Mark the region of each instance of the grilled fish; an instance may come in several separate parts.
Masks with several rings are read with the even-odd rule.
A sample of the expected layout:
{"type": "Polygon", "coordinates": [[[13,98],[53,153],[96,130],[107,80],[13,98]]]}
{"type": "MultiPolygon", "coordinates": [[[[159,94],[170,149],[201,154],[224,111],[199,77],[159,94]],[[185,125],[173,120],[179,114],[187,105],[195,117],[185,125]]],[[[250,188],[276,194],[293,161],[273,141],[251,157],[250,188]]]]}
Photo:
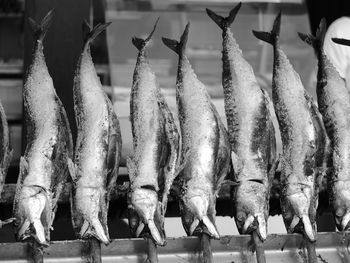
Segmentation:
{"type": "Polygon", "coordinates": [[[132,43],[139,51],[134,72],[130,103],[130,118],[132,127],[134,156],[127,159],[127,164],[131,183],[128,197],[129,207],[129,224],[134,236],[143,236],[152,238],[157,245],[165,245],[164,217],[166,212],[167,198],[172,184],[181,166],[180,159],[180,137],[178,132],[172,115],[156,81],[155,73],[151,70],[147,57],[146,48],[151,39],[156,27],[158,19],[151,33],[146,39],[142,39],[135,37],[132,39],[132,43]]]}
{"type": "Polygon", "coordinates": [[[95,70],[91,55],[90,44],[110,23],[96,25],[92,30],[85,21],[83,28],[85,37],[82,52],[78,61],[76,72],[75,72],[73,93],[74,97],[74,107],[77,126],[77,138],[75,150],[74,164],[71,159],[69,163],[69,168],[73,183],[72,187],[71,210],[73,227],[77,236],[83,239],[94,237],[106,245],[110,243],[108,231],[107,220],[108,207],[111,193],[115,190],[121,152],[122,143],[119,123],[111,102],[103,90],[99,79],[95,70]]]}
{"type": "Polygon", "coordinates": [[[297,73],[293,68],[285,54],[280,47],[279,37],[281,18],[281,14],[279,14],[274,21],[272,32],[263,32],[253,31],[254,35],[259,39],[273,45],[274,51],[273,84],[272,83],[273,95],[273,102],[279,125],[282,140],[283,152],[280,158],[281,166],[281,203],[282,215],[288,232],[302,232],[311,241],[315,241],[316,237],[316,211],[318,203],[318,186],[323,174],[321,171],[325,165],[325,152],[326,136],[322,122],[312,99],[306,92],[297,73]]]}
{"type": "Polygon", "coordinates": [[[187,24],[179,42],[171,39],[163,38],[164,44],[179,55],[176,89],[176,93],[182,138],[182,149],[188,149],[188,158],[183,170],[178,177],[181,183],[180,209],[183,225],[187,234],[192,235],[198,234],[203,232],[214,238],[220,238],[215,223],[215,208],[216,198],[227,174],[229,169],[231,150],[226,130],[209,96],[203,83],[198,80],[185,53],[186,43],[188,38],[189,24],[187,24]]]}
{"type": "Polygon", "coordinates": [[[222,60],[223,64],[222,82],[224,90],[225,111],[227,119],[229,140],[231,145],[232,153],[231,152],[236,184],[234,197],[235,203],[235,218],[238,229],[241,234],[246,234],[256,230],[261,240],[265,240],[267,235],[267,221],[269,214],[270,181],[274,175],[275,169],[276,149],[275,132],[271,117],[270,108],[271,103],[267,92],[259,87],[252,68],[248,62],[243,58],[242,53],[230,29],[230,27],[234,20],[241,6],[241,3],[230,11],[229,17],[222,17],[207,8],[206,10],[209,16],[222,30],[223,44],[222,60]]]}
{"type": "MultiPolygon", "coordinates": [[[[299,33],[300,38],[315,49],[318,59],[317,90],[318,103],[320,111],[323,117],[324,124],[331,142],[332,156],[330,165],[334,169],[329,173],[328,186],[330,200],[337,227],[340,231],[349,229],[350,213],[350,161],[350,95],[344,79],[340,76],[338,72],[323,50],[323,41],[326,30],[326,23],[323,18],[315,36],[303,34],[299,33]]],[[[338,43],[346,44],[346,41],[340,41],[338,43]]],[[[350,43],[348,40],[348,46],[350,43]]]]}
{"type": "Polygon", "coordinates": [[[68,173],[67,159],[72,157],[73,149],[72,138],[68,120],[63,106],[55,91],[52,79],[49,74],[43,51],[43,40],[51,22],[53,15],[51,10],[43,19],[40,25],[30,18],[29,21],[34,32],[35,40],[36,40],[31,62],[25,78],[23,92],[25,118],[27,130],[27,144],[24,155],[20,161],[20,170],[16,190],[14,205],[15,228],[17,240],[23,240],[29,237],[33,237],[39,244],[46,245],[50,240],[50,231],[54,219],[57,206],[57,202],[66,180],[68,173]]]}

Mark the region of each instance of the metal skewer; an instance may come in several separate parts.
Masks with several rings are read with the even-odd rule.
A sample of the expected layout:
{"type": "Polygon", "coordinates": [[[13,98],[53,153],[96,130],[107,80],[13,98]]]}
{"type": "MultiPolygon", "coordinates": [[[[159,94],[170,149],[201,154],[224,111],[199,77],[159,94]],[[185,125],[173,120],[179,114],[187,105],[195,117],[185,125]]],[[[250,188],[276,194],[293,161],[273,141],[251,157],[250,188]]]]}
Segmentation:
{"type": "Polygon", "coordinates": [[[201,262],[206,263],[214,263],[213,258],[210,241],[210,236],[205,233],[204,233],[200,236],[201,248],[202,254],[202,258],[201,262]]]}
{"type": "Polygon", "coordinates": [[[101,255],[101,242],[97,239],[94,237],[92,237],[88,239],[89,245],[89,249],[90,253],[89,262],[92,263],[100,263],[102,262],[101,255]]]}
{"type": "Polygon", "coordinates": [[[304,237],[305,242],[308,256],[308,262],[311,263],[316,263],[318,262],[316,252],[316,242],[311,242],[308,238],[304,237]]]}
{"type": "Polygon", "coordinates": [[[34,240],[33,241],[28,243],[29,247],[30,245],[31,256],[34,263],[42,263],[44,262],[43,257],[43,246],[38,243],[34,240]]]}
{"type": "Polygon", "coordinates": [[[258,263],[266,263],[266,259],[264,250],[263,243],[260,239],[256,231],[255,230],[252,234],[253,239],[255,247],[256,254],[256,258],[258,263]]]}
{"type": "Polygon", "coordinates": [[[148,238],[146,239],[147,243],[147,257],[148,255],[146,262],[149,263],[158,263],[158,260],[157,249],[156,245],[151,238],[148,238]]]}

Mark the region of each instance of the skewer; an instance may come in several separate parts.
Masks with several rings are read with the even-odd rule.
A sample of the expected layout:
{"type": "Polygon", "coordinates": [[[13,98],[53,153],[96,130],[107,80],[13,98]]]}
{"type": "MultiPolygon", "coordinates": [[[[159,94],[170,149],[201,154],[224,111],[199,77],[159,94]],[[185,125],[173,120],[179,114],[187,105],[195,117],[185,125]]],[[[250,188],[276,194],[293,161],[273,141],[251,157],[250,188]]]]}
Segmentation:
{"type": "Polygon", "coordinates": [[[252,234],[253,238],[254,246],[255,244],[256,255],[257,263],[266,263],[266,259],[264,250],[263,243],[260,239],[256,231],[255,230],[252,234]]]}
{"type": "Polygon", "coordinates": [[[206,263],[213,263],[213,257],[210,242],[210,236],[205,233],[204,233],[200,236],[201,248],[202,254],[202,258],[201,262],[206,263]]]}
{"type": "Polygon", "coordinates": [[[147,261],[145,262],[150,263],[158,263],[158,261],[157,248],[155,244],[151,238],[147,238],[146,241],[147,239],[147,261]]]}
{"type": "Polygon", "coordinates": [[[311,263],[316,263],[318,262],[316,252],[316,242],[312,242],[307,239],[309,238],[304,237],[307,250],[308,258],[308,262],[311,263]]]}
{"type": "Polygon", "coordinates": [[[28,245],[31,247],[31,256],[34,263],[42,263],[44,262],[43,257],[43,246],[38,243],[34,240],[28,245]]]}
{"type": "Polygon", "coordinates": [[[101,244],[99,240],[94,237],[92,237],[88,239],[90,251],[90,258],[89,262],[92,263],[100,263],[102,262],[101,255],[101,244]]]}

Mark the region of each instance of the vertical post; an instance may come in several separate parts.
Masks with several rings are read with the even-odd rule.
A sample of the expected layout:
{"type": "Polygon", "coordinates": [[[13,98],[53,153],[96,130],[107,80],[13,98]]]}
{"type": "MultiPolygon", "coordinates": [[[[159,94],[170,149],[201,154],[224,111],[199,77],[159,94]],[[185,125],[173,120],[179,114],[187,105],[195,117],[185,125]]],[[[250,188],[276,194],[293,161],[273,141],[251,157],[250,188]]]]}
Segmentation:
{"type": "Polygon", "coordinates": [[[252,234],[255,247],[256,254],[256,258],[258,263],[266,263],[265,253],[264,250],[263,243],[260,239],[256,231],[255,230],[252,234]]]}
{"type": "Polygon", "coordinates": [[[33,262],[36,263],[42,263],[44,262],[43,257],[43,247],[34,240],[30,243],[27,244],[30,246],[31,257],[33,262]]]}
{"type": "Polygon", "coordinates": [[[214,263],[213,258],[210,241],[210,236],[205,233],[203,233],[200,237],[201,246],[202,256],[201,262],[206,263],[214,263]]]}
{"type": "Polygon", "coordinates": [[[318,262],[316,252],[316,242],[312,242],[306,237],[304,237],[304,238],[306,245],[307,252],[308,256],[308,263],[316,263],[318,262]]]}
{"type": "MultiPolygon", "coordinates": [[[[50,9],[55,9],[53,21],[47,34],[44,40],[44,52],[48,68],[54,84],[55,89],[65,108],[67,113],[74,141],[76,137],[76,127],[74,118],[73,101],[73,93],[72,95],[74,73],[81,50],[83,42],[81,29],[83,19],[88,20],[90,8],[91,0],[26,0],[25,5],[24,47],[24,71],[25,73],[31,61],[31,56],[34,42],[31,30],[28,23],[28,16],[37,21],[41,20],[50,9]]],[[[23,151],[26,144],[26,138],[23,136],[23,151]]],[[[23,128],[23,134],[26,134],[24,126],[23,128]]]]}
{"type": "Polygon", "coordinates": [[[158,261],[157,248],[155,244],[151,238],[147,238],[147,262],[150,263],[158,263],[158,261]]]}
{"type": "Polygon", "coordinates": [[[93,237],[92,236],[89,240],[90,247],[89,245],[90,253],[90,263],[100,263],[102,262],[101,253],[101,245],[100,241],[93,237]]]}

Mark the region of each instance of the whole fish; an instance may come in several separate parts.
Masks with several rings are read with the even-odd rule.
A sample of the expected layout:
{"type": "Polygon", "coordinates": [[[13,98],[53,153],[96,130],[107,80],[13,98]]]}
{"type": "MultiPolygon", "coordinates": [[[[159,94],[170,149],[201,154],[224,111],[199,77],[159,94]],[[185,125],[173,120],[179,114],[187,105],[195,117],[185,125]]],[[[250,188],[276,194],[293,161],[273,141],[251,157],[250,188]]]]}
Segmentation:
{"type": "Polygon", "coordinates": [[[24,109],[27,132],[27,144],[24,155],[20,161],[20,169],[14,202],[15,231],[17,240],[23,240],[29,237],[33,237],[39,244],[46,245],[50,240],[50,231],[54,219],[57,206],[57,202],[67,178],[68,172],[67,160],[72,157],[73,147],[72,138],[68,120],[63,106],[55,91],[52,79],[49,74],[43,51],[43,40],[51,22],[53,15],[51,10],[43,19],[40,25],[30,18],[28,18],[36,39],[31,63],[28,69],[24,82],[23,94],[24,104],[24,109]]]}
{"type": "MultiPolygon", "coordinates": [[[[331,142],[331,153],[332,157],[330,166],[333,168],[328,177],[328,187],[331,205],[337,228],[341,231],[349,229],[350,213],[350,120],[350,94],[344,79],[340,76],[337,70],[328,58],[323,49],[323,41],[327,29],[325,20],[323,18],[315,36],[298,33],[301,39],[313,47],[317,55],[318,61],[317,88],[318,105],[323,118],[324,124],[331,142]]],[[[346,44],[345,41],[339,41],[339,43],[346,44]]],[[[347,43],[350,44],[350,40],[347,43]]]]}
{"type": "Polygon", "coordinates": [[[115,113],[111,102],[103,90],[101,83],[95,70],[91,55],[90,44],[110,23],[96,25],[92,30],[86,22],[83,22],[83,29],[85,37],[82,52],[78,61],[77,68],[75,73],[73,93],[74,97],[74,107],[77,126],[77,140],[76,142],[74,164],[70,159],[69,168],[73,183],[72,188],[71,208],[73,228],[78,238],[86,239],[92,237],[94,237],[106,245],[110,242],[107,223],[107,219],[108,207],[111,193],[115,190],[122,144],[119,122],[115,113]]]}
{"type": "Polygon", "coordinates": [[[129,224],[135,237],[143,236],[152,238],[157,245],[165,245],[164,217],[166,211],[167,199],[172,183],[181,167],[180,160],[180,137],[178,132],[172,115],[156,81],[156,77],[149,64],[146,50],[147,46],[151,39],[156,27],[158,20],[149,36],[145,39],[134,37],[131,42],[139,51],[133,77],[133,83],[131,91],[130,106],[130,119],[132,127],[134,154],[133,158],[128,158],[127,163],[130,179],[130,189],[128,197],[129,209],[129,224]]]}
{"type": "Polygon", "coordinates": [[[189,29],[188,23],[179,42],[171,39],[162,38],[164,44],[179,55],[176,89],[176,94],[182,137],[182,149],[188,149],[188,158],[183,170],[179,176],[181,184],[180,209],[183,225],[187,234],[192,235],[198,234],[203,232],[214,238],[220,238],[215,223],[215,209],[216,199],[219,191],[229,170],[230,158],[230,146],[226,130],[217,112],[203,83],[197,77],[193,70],[185,52],[189,29]]]}
{"type": "Polygon", "coordinates": [[[232,159],[236,184],[234,197],[235,203],[235,218],[238,229],[241,234],[246,234],[256,230],[261,240],[265,240],[267,235],[267,221],[269,214],[270,183],[275,171],[276,147],[275,132],[271,117],[270,108],[271,103],[267,92],[259,87],[252,68],[249,63],[245,60],[239,47],[230,29],[230,27],[234,20],[242,4],[240,3],[231,10],[228,17],[222,17],[208,9],[206,10],[210,18],[222,29],[223,45],[222,59],[223,63],[222,83],[224,90],[225,111],[227,119],[228,129],[228,134],[232,151],[232,159]]]}
{"type": "Polygon", "coordinates": [[[311,96],[307,95],[299,76],[293,68],[285,54],[280,47],[279,35],[280,31],[281,15],[279,13],[274,22],[272,32],[263,32],[253,31],[254,35],[259,39],[273,45],[274,53],[273,79],[272,88],[273,102],[279,125],[282,141],[283,150],[280,162],[281,162],[281,203],[282,215],[288,232],[302,232],[311,242],[316,240],[316,211],[318,203],[318,186],[323,174],[321,171],[325,166],[325,155],[326,135],[322,125],[322,121],[312,100],[311,96]]]}
{"type": "MultiPolygon", "coordinates": [[[[3,190],[3,186],[4,186],[8,168],[9,168],[11,161],[13,152],[10,146],[10,137],[8,125],[6,115],[2,104],[0,101],[0,197],[3,190]]],[[[4,225],[10,223],[14,220],[14,218],[10,218],[3,221],[0,220],[0,228],[4,225]]]]}

